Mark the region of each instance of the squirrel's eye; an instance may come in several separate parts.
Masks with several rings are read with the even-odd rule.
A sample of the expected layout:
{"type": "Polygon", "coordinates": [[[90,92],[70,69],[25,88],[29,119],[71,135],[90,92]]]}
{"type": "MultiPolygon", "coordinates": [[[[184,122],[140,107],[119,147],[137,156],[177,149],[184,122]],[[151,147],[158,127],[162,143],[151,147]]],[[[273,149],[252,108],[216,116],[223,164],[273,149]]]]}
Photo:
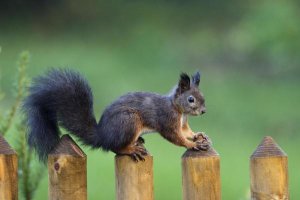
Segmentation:
{"type": "Polygon", "coordinates": [[[190,103],[194,103],[195,99],[193,96],[189,96],[188,99],[189,104],[190,103]]]}

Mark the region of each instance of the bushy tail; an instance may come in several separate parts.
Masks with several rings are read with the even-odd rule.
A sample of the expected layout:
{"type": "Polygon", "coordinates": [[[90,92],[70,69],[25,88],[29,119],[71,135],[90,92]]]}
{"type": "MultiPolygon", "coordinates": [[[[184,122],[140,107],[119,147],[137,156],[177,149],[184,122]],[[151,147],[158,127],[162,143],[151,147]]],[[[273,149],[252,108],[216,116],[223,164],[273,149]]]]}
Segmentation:
{"type": "Polygon", "coordinates": [[[26,115],[28,128],[28,144],[36,150],[41,160],[45,160],[50,152],[58,143],[60,135],[58,125],[60,125],[70,132],[76,135],[86,144],[92,144],[93,137],[96,127],[96,122],[93,111],[93,97],[92,92],[86,80],[78,73],[70,70],[52,69],[46,75],[35,78],[29,90],[29,96],[24,100],[23,109],[26,115]]]}

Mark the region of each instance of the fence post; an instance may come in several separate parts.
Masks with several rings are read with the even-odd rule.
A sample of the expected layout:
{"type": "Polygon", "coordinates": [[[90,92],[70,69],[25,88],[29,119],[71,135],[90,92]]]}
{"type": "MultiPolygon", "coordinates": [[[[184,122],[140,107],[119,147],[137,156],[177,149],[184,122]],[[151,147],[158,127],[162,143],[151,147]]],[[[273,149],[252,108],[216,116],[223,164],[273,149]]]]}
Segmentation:
{"type": "Polygon", "coordinates": [[[87,176],[86,165],[87,159],[85,154],[77,145],[72,139],[69,135],[63,135],[57,147],[54,151],[49,154],[48,159],[49,185],[49,200],[87,200],[87,176]]]}
{"type": "Polygon", "coordinates": [[[11,200],[17,200],[18,198],[18,176],[17,172],[18,166],[17,155],[16,153],[10,146],[6,141],[0,133],[0,199],[11,200]]]}
{"type": "Polygon", "coordinates": [[[133,161],[129,156],[117,155],[115,157],[115,164],[116,186],[116,199],[119,200],[154,200],[153,187],[153,157],[150,155],[145,156],[145,161],[141,161],[137,162],[133,161]]]}
{"type": "Polygon", "coordinates": [[[250,161],[250,168],[251,190],[251,199],[255,200],[276,199],[285,200],[289,199],[288,182],[288,161],[287,156],[285,153],[276,143],[271,137],[268,136],[263,138],[262,142],[260,144],[251,156],[250,161]]]}
{"type": "Polygon", "coordinates": [[[208,151],[196,151],[188,150],[183,154],[182,159],[182,173],[183,195],[183,200],[221,200],[221,192],[220,169],[220,158],[218,153],[211,147],[208,151]]]}

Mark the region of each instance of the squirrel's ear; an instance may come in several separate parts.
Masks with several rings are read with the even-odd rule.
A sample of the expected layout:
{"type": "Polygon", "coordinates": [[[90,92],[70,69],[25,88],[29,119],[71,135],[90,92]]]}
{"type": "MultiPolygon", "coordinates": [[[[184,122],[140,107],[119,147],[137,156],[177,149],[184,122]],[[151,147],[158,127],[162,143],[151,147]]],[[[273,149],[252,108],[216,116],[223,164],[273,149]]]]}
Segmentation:
{"type": "Polygon", "coordinates": [[[194,85],[199,86],[200,82],[200,72],[199,71],[195,73],[192,77],[192,81],[194,85]]]}
{"type": "Polygon", "coordinates": [[[180,79],[178,85],[179,90],[180,88],[180,93],[184,92],[185,91],[190,89],[190,78],[186,73],[182,73],[180,76],[180,79]]]}

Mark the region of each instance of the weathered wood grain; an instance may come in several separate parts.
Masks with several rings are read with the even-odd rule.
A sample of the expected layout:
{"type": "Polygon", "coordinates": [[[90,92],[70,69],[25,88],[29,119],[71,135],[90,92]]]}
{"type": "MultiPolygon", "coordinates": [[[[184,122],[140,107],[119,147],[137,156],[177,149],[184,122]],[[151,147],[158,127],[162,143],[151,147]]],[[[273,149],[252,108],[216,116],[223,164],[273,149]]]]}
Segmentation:
{"type": "Polygon", "coordinates": [[[115,164],[116,186],[116,200],[154,200],[153,185],[153,157],[149,155],[145,157],[145,161],[134,162],[129,156],[121,156],[117,155],[115,158],[115,164]]]}
{"type": "Polygon", "coordinates": [[[87,177],[86,164],[87,160],[86,156],[83,151],[79,148],[69,135],[63,135],[58,146],[48,157],[49,184],[49,200],[87,200],[87,177]]]}
{"type": "Polygon", "coordinates": [[[207,151],[196,151],[188,150],[183,154],[182,159],[182,173],[183,195],[183,200],[221,200],[221,192],[220,169],[220,158],[217,152],[212,148],[207,151]]]}
{"type": "Polygon", "coordinates": [[[262,141],[250,158],[250,168],[251,190],[251,199],[256,200],[268,200],[272,199],[285,200],[289,199],[288,182],[288,159],[285,153],[276,143],[271,137],[267,136],[262,141]]]}
{"type": "Polygon", "coordinates": [[[18,168],[17,155],[16,153],[10,146],[2,136],[0,133],[0,199],[7,200],[17,200],[18,198],[18,176],[17,172],[18,168]]]}

